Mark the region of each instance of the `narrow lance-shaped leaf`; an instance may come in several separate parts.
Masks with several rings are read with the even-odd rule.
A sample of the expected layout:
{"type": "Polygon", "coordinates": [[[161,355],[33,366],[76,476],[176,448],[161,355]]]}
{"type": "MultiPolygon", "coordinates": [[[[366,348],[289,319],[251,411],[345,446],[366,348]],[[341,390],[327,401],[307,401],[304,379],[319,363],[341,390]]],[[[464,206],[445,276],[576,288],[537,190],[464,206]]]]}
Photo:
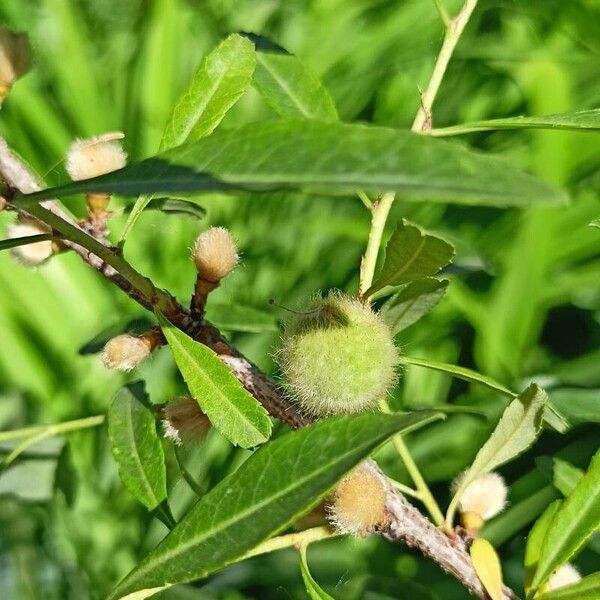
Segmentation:
{"type": "Polygon", "coordinates": [[[472,152],[462,146],[421,136],[407,131],[357,124],[327,123],[307,120],[252,123],[235,129],[219,131],[208,137],[182,146],[112,173],[31,194],[14,196],[13,203],[23,205],[50,197],[62,197],[83,192],[108,192],[129,195],[144,193],[228,190],[239,189],[261,191],[280,189],[298,189],[321,194],[353,194],[358,189],[376,193],[391,191],[401,192],[404,200],[433,201],[500,206],[525,206],[542,202],[561,202],[567,200],[564,192],[543,181],[516,168],[504,159],[472,152]]]}
{"type": "Polygon", "coordinates": [[[521,116],[468,123],[430,130],[428,134],[436,137],[459,135],[479,131],[510,129],[548,129],[585,131],[600,130],[600,108],[569,113],[563,113],[544,116],[521,116]]]}
{"type": "Polygon", "coordinates": [[[539,588],[557,568],[568,561],[594,533],[600,529],[600,450],[592,459],[589,469],[560,507],[550,525],[540,554],[538,565],[531,586],[534,590],[539,588]]]}
{"type": "Polygon", "coordinates": [[[260,51],[256,53],[257,64],[254,76],[254,83],[260,94],[273,110],[284,117],[315,119],[327,121],[337,121],[337,113],[333,100],[316,75],[297,58],[291,54],[260,51]]]}
{"type": "Polygon", "coordinates": [[[416,322],[436,306],[443,296],[450,281],[428,278],[422,280],[409,283],[385,302],[382,306],[380,311],[381,315],[395,335],[416,322]]]}
{"type": "Polygon", "coordinates": [[[150,409],[145,406],[135,395],[144,394],[142,385],[138,383],[123,388],[118,392],[109,409],[107,417],[108,423],[108,431],[112,452],[118,467],[120,478],[127,489],[143,504],[150,510],[157,508],[167,497],[165,464],[162,446],[156,430],[156,420],[150,409]]]}
{"type": "Polygon", "coordinates": [[[539,600],[600,600],[600,572],[597,572],[584,578],[579,582],[544,593],[539,598],[539,600]]]}
{"type": "Polygon", "coordinates": [[[527,389],[511,402],[505,410],[496,427],[484,445],[477,454],[473,463],[462,478],[448,509],[446,520],[448,525],[452,523],[455,511],[461,496],[466,487],[478,477],[491,471],[514,458],[529,448],[537,437],[541,429],[543,411],[547,398],[546,392],[535,384],[531,384],[527,389]]]}
{"type": "Polygon", "coordinates": [[[422,279],[434,275],[451,261],[454,255],[454,247],[444,240],[431,234],[425,232],[419,227],[403,219],[397,225],[386,247],[385,259],[381,271],[373,284],[366,293],[367,297],[387,286],[395,286],[422,279]]]}
{"type": "Polygon", "coordinates": [[[473,542],[470,549],[470,553],[474,568],[480,580],[488,594],[492,600],[502,600],[503,596],[502,587],[502,572],[499,558],[494,548],[488,541],[483,538],[476,538],[473,542]]]}
{"type": "Polygon", "coordinates": [[[379,413],[368,413],[322,420],[308,427],[287,433],[260,448],[235,472],[224,479],[196,504],[191,509],[174,529],[111,593],[109,600],[116,600],[137,592],[201,578],[238,559],[258,544],[286,527],[320,501],[346,472],[397,431],[405,432],[424,425],[439,417],[435,412],[387,415],[379,413]]]}
{"type": "Polygon", "coordinates": [[[266,441],[270,436],[272,425],[267,412],[252,395],[250,395],[235,377],[227,365],[221,361],[211,349],[193,340],[166,320],[161,314],[157,312],[157,317],[175,360],[192,395],[209,418],[212,424],[231,442],[244,448],[250,448],[266,441]]]}
{"type": "Polygon", "coordinates": [[[309,569],[307,560],[306,545],[302,545],[299,550],[300,568],[302,577],[306,591],[311,600],[334,600],[332,596],[325,592],[318,584],[312,576],[309,569]]]}
{"type": "Polygon", "coordinates": [[[206,314],[208,320],[221,330],[257,333],[268,331],[275,332],[279,330],[273,314],[253,307],[235,304],[225,303],[216,303],[211,301],[207,307],[206,314]]]}
{"type": "Polygon", "coordinates": [[[554,458],[553,463],[553,482],[555,487],[566,497],[571,494],[584,475],[584,472],[570,463],[564,460],[558,458],[554,458]]]}
{"type": "Polygon", "coordinates": [[[531,583],[538,564],[539,558],[548,530],[557,511],[562,503],[559,499],[550,504],[536,522],[527,537],[524,560],[524,586],[527,598],[531,597],[531,583]]]}

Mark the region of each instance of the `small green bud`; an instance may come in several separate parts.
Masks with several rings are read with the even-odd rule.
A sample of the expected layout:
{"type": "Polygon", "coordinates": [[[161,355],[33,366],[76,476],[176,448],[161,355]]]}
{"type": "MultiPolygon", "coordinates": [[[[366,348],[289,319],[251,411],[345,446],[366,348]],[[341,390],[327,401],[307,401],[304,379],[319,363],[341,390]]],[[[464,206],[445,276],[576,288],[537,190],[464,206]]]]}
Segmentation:
{"type": "Polygon", "coordinates": [[[398,356],[391,331],[378,314],[358,300],[338,293],[332,293],[326,297],[315,300],[306,313],[299,314],[286,325],[282,347],[277,356],[287,387],[298,404],[306,413],[317,417],[353,413],[376,407],[379,401],[384,398],[395,381],[398,356]]]}

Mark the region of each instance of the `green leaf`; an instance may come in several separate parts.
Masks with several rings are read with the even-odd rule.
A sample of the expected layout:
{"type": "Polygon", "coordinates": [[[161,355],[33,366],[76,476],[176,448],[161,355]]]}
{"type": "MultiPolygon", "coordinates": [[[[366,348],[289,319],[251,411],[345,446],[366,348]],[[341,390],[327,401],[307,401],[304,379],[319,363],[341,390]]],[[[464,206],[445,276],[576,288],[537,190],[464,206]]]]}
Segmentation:
{"type": "Polygon", "coordinates": [[[531,384],[527,389],[511,402],[505,410],[491,435],[477,454],[473,463],[462,478],[448,509],[447,520],[450,524],[453,519],[455,509],[465,488],[474,480],[484,474],[488,473],[522,453],[530,447],[537,437],[541,429],[543,411],[547,398],[546,392],[535,384],[531,384]]]}
{"type": "Polygon", "coordinates": [[[596,219],[592,221],[589,224],[590,227],[599,228],[600,228],[600,219],[596,219]]]}
{"type": "Polygon", "coordinates": [[[117,323],[110,325],[102,330],[77,350],[80,355],[96,354],[101,351],[109,340],[118,335],[126,332],[133,333],[141,333],[148,330],[153,326],[153,322],[149,318],[143,317],[139,317],[124,323],[117,323]]]}
{"type": "Polygon", "coordinates": [[[482,385],[490,389],[514,398],[516,394],[498,382],[491,378],[468,368],[436,361],[402,355],[400,358],[403,363],[422,367],[446,373],[457,378],[473,383],[482,385]]]}
{"type": "Polygon", "coordinates": [[[529,598],[531,589],[531,583],[538,564],[539,558],[548,529],[554,517],[562,502],[563,501],[557,500],[549,505],[533,526],[527,538],[524,560],[524,585],[527,599],[529,598]]]}
{"type": "Polygon", "coordinates": [[[334,600],[333,597],[324,591],[313,578],[309,570],[306,553],[307,548],[304,544],[299,550],[300,566],[302,578],[308,595],[312,600],[334,600]]]}
{"type": "Polygon", "coordinates": [[[256,55],[257,64],[254,76],[254,83],[257,89],[266,102],[275,112],[284,117],[313,119],[327,121],[336,121],[338,117],[333,100],[316,75],[296,57],[290,54],[258,51],[256,55]]]}
{"type": "Polygon", "coordinates": [[[167,497],[165,464],[162,446],[156,430],[156,420],[150,409],[145,406],[137,397],[144,393],[142,384],[134,384],[122,388],[117,394],[108,411],[108,433],[112,452],[118,467],[120,478],[127,489],[143,504],[150,510],[156,509],[167,497]]]}
{"type": "Polygon", "coordinates": [[[196,202],[181,198],[161,197],[157,198],[152,198],[145,209],[150,210],[158,210],[167,213],[190,216],[200,219],[204,218],[206,215],[206,209],[196,203],[196,202]]]}
{"type": "Polygon", "coordinates": [[[387,286],[395,286],[426,278],[437,273],[441,269],[450,263],[454,255],[454,247],[447,242],[431,234],[425,232],[419,227],[403,219],[397,225],[386,247],[385,259],[381,271],[373,284],[366,293],[367,297],[387,286]]]}
{"type": "Polygon", "coordinates": [[[481,131],[509,129],[545,129],[568,130],[600,130],[600,109],[593,109],[576,112],[556,114],[545,116],[537,116],[529,117],[523,116],[475,122],[431,130],[428,134],[437,137],[459,135],[472,132],[481,131]]]}
{"type": "Polygon", "coordinates": [[[538,589],[558,567],[567,562],[588,539],[593,534],[600,528],[600,450],[592,459],[589,469],[570,495],[565,500],[557,512],[548,530],[543,547],[541,551],[538,566],[532,584],[532,589],[538,589]]]}
{"type": "Polygon", "coordinates": [[[215,352],[194,340],[168,322],[161,313],[156,313],[164,335],[173,353],[174,358],[192,395],[209,418],[212,424],[231,442],[244,448],[250,448],[265,442],[270,436],[272,424],[267,412],[253,396],[249,394],[224,362],[220,360],[215,352]]]}
{"type": "Polygon", "coordinates": [[[50,233],[46,234],[39,234],[30,236],[26,236],[11,238],[3,240],[0,240],[0,251],[44,241],[53,239],[53,235],[50,233]]]}
{"type": "Polygon", "coordinates": [[[139,590],[200,579],[238,559],[255,546],[286,527],[320,501],[346,472],[396,432],[412,430],[440,417],[435,412],[405,414],[368,413],[322,420],[308,427],[287,433],[263,446],[235,471],[220,482],[191,509],[174,529],[113,591],[108,600],[116,600],[139,590]]]}
{"type": "Polygon", "coordinates": [[[235,129],[219,131],[204,139],[187,144],[112,173],[31,194],[14,196],[13,203],[23,205],[50,197],[63,197],[82,192],[105,192],[133,195],[146,193],[206,191],[239,189],[261,191],[280,189],[299,189],[323,194],[353,194],[357,188],[376,193],[391,191],[401,192],[405,200],[451,202],[500,206],[526,206],[540,202],[561,202],[567,200],[563,191],[517,169],[504,159],[472,152],[459,145],[424,137],[407,131],[357,124],[326,123],[307,120],[252,123],[235,129]]]}
{"type": "Polygon", "coordinates": [[[499,558],[495,549],[485,538],[476,538],[473,542],[469,550],[475,571],[488,594],[492,600],[502,600],[503,596],[502,587],[502,572],[499,558]]]}
{"type": "Polygon", "coordinates": [[[565,497],[569,496],[573,491],[584,475],[584,472],[570,463],[564,460],[557,458],[553,458],[553,484],[565,497]]]}
{"type": "Polygon", "coordinates": [[[550,393],[550,405],[560,414],[570,427],[585,423],[600,423],[600,403],[598,400],[600,393],[600,389],[562,388],[554,390],[550,393]]]}
{"type": "Polygon", "coordinates": [[[596,572],[584,578],[580,581],[574,584],[559,588],[555,590],[544,593],[539,597],[539,600],[600,600],[600,572],[596,572]]]}
{"type": "Polygon", "coordinates": [[[395,335],[413,324],[437,305],[443,296],[449,283],[449,280],[439,280],[432,278],[427,278],[422,280],[409,283],[385,302],[380,309],[380,314],[395,335]]]}
{"type": "Polygon", "coordinates": [[[256,62],[254,46],[247,38],[233,33],[206,57],[196,72],[189,85],[177,101],[170,119],[166,125],[160,145],[161,150],[178,146],[187,141],[194,141],[211,134],[229,110],[250,85],[256,62]]]}
{"type": "Polygon", "coordinates": [[[253,307],[236,304],[222,303],[211,302],[207,306],[206,315],[208,320],[221,330],[255,333],[259,333],[267,331],[274,332],[279,331],[274,315],[268,312],[257,309],[253,307]]]}

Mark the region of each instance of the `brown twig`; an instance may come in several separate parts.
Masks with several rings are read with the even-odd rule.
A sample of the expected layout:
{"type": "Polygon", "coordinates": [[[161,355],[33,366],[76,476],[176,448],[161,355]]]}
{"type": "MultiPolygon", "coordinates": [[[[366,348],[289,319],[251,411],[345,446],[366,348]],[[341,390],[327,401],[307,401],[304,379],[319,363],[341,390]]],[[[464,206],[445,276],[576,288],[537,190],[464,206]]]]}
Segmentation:
{"type": "MultiPolygon", "coordinates": [[[[151,281],[133,269],[118,251],[84,231],[53,201],[45,201],[27,208],[30,213],[53,228],[64,241],[65,245],[74,251],[87,263],[140,304],[150,310],[159,307],[173,323],[194,338],[214,350],[229,366],[234,374],[251,394],[255,396],[272,416],[295,428],[309,424],[310,420],[301,414],[272,380],[232,346],[217,329],[205,320],[197,321],[168,293],[155,287],[151,281]]],[[[418,549],[464,585],[467,590],[483,600],[488,598],[476,574],[469,556],[464,547],[452,541],[426,518],[395,489],[375,464],[371,463],[372,467],[385,482],[387,491],[387,509],[390,516],[386,527],[379,532],[390,540],[403,542],[418,549]]],[[[0,174],[8,186],[26,193],[40,190],[40,184],[27,168],[11,151],[4,139],[0,137],[0,174]]],[[[517,597],[509,588],[504,589],[504,600],[513,600],[517,597]]]]}

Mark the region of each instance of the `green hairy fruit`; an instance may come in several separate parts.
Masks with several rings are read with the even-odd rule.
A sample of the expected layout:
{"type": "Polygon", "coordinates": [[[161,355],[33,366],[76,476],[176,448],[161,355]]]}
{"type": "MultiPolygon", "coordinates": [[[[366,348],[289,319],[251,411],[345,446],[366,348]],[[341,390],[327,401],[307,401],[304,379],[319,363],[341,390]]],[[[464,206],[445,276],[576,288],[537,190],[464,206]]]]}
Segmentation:
{"type": "Polygon", "coordinates": [[[326,297],[315,300],[305,313],[298,314],[286,325],[282,347],[277,357],[287,388],[300,407],[309,415],[320,416],[353,413],[376,407],[378,402],[385,396],[395,381],[398,356],[391,331],[379,315],[356,299],[333,292],[326,297]]]}

